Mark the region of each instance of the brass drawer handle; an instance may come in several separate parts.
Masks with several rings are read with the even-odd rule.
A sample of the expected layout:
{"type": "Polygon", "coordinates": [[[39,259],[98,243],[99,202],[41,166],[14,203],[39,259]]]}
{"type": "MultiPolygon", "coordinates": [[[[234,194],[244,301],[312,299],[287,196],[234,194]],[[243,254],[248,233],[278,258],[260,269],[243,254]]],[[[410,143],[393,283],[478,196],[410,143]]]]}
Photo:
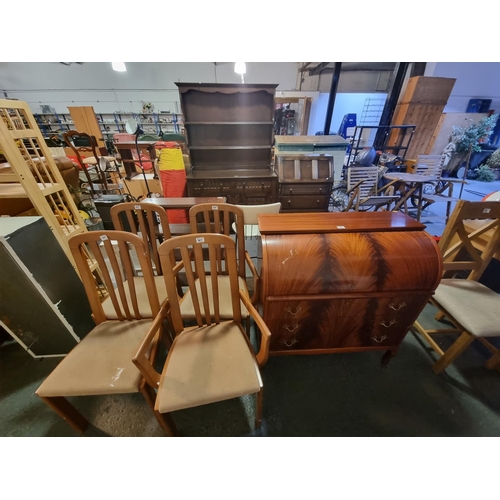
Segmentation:
{"type": "Polygon", "coordinates": [[[290,313],[291,315],[295,315],[299,313],[302,309],[300,306],[296,308],[295,312],[293,312],[291,308],[286,308],[285,311],[286,312],[290,313]]]}
{"type": "Polygon", "coordinates": [[[287,340],[282,340],[281,343],[282,343],[288,347],[290,347],[294,345],[294,344],[298,342],[298,340],[294,339],[293,339],[289,342],[285,341],[287,340]]]}
{"type": "Polygon", "coordinates": [[[378,343],[382,342],[382,341],[387,339],[388,337],[384,335],[379,338],[381,339],[379,339],[376,337],[371,337],[371,339],[378,343]]]}
{"type": "Polygon", "coordinates": [[[404,301],[397,306],[393,303],[389,304],[389,306],[388,307],[396,311],[398,311],[407,305],[406,304],[404,301]]]}
{"type": "Polygon", "coordinates": [[[397,322],[395,321],[397,320],[392,319],[394,320],[390,320],[389,324],[385,324],[387,323],[384,321],[380,323],[380,325],[386,327],[384,328],[388,328],[397,322]]]}
{"type": "Polygon", "coordinates": [[[284,328],[285,329],[289,332],[292,333],[298,329],[299,327],[299,326],[297,323],[295,326],[291,327],[289,325],[285,325],[284,328]]]}

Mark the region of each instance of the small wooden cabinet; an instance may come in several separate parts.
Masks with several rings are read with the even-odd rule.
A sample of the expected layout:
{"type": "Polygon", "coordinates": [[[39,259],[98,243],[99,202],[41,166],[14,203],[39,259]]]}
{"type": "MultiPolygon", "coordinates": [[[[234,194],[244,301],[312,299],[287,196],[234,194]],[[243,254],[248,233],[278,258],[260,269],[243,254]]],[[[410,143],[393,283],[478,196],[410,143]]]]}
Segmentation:
{"type": "Polygon", "coordinates": [[[329,155],[277,155],[274,160],[277,169],[279,185],[279,198],[282,212],[306,212],[311,211],[315,212],[328,211],[329,200],[333,184],[333,157],[329,155]]]}
{"type": "Polygon", "coordinates": [[[277,177],[271,169],[271,152],[273,141],[273,122],[275,85],[175,83],[179,89],[181,104],[184,117],[190,160],[192,167],[187,176],[188,196],[223,196],[227,198],[228,203],[245,204],[261,204],[277,202],[277,177]]]}
{"type": "Polygon", "coordinates": [[[386,360],[395,354],[404,337],[438,285],[442,269],[441,257],[435,242],[424,230],[423,225],[401,213],[385,212],[346,213],[282,214],[259,216],[259,228],[262,235],[263,255],[263,317],[271,332],[271,354],[346,352],[384,350],[388,352],[386,360]]]}

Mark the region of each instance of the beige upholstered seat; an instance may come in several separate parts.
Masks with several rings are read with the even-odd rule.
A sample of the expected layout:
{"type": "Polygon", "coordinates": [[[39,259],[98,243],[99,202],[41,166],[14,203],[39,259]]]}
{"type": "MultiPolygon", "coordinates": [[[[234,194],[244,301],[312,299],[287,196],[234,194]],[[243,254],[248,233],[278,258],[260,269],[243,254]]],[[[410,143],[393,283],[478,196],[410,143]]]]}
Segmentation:
{"type": "Polygon", "coordinates": [[[132,363],[132,359],[142,340],[152,324],[152,319],[129,322],[125,321],[107,321],[97,326],[83,339],[81,343],[64,358],[39,388],[37,394],[43,397],[54,397],[63,394],[67,396],[80,396],[106,394],[121,394],[138,392],[142,376],[136,366],[132,363]]]}
{"type": "MultiPolygon", "coordinates": [[[[133,277],[137,298],[139,311],[141,318],[152,318],[153,316],[149,302],[146,289],[145,282],[143,277],[133,277]]],[[[108,296],[102,303],[103,310],[105,315],[108,320],[119,320],[118,315],[113,305],[111,298],[108,296]]],[[[163,276],[154,276],[154,280],[160,303],[161,305],[167,298],[167,293],[163,276]]],[[[127,301],[129,304],[131,299],[128,285],[126,280],[123,282],[127,301]]],[[[116,296],[122,310],[123,306],[120,295],[115,290],[116,296]]]]}
{"type": "Polygon", "coordinates": [[[500,322],[497,317],[500,307],[500,295],[478,282],[493,257],[500,249],[500,202],[470,202],[459,199],[439,242],[439,248],[442,256],[444,276],[430,301],[439,311],[435,318],[439,321],[446,317],[456,328],[427,329],[417,320],[414,324],[415,329],[423,336],[440,357],[433,367],[434,373],[440,373],[476,339],[477,339],[495,354],[486,361],[486,367],[500,369],[500,351],[488,341],[485,337],[500,337],[500,322]],[[433,338],[434,335],[453,332],[461,334],[445,352],[433,338]],[[466,230],[464,221],[478,221],[471,233],[466,230]],[[456,279],[463,275],[468,272],[467,279],[456,279]],[[487,234],[489,237],[485,246],[484,242],[487,234]]]}
{"type": "MultiPolygon", "coordinates": [[[[218,279],[220,312],[221,318],[231,318],[233,314],[231,300],[231,292],[229,278],[228,276],[219,276],[218,279]]],[[[186,318],[195,318],[195,310],[191,293],[187,293],[181,301],[180,308],[182,316],[186,318]]],[[[208,296],[211,316],[214,314],[214,308],[212,288],[212,283],[207,281],[208,296]]],[[[244,279],[238,276],[239,289],[248,296],[248,292],[244,279]]],[[[241,314],[243,318],[247,318],[249,314],[245,306],[241,303],[241,314]]],[[[195,283],[196,289],[199,297],[201,293],[200,281],[197,279],[195,283]]]]}
{"type": "Polygon", "coordinates": [[[499,318],[500,308],[500,295],[487,287],[475,281],[460,279],[443,279],[437,289],[433,298],[464,327],[468,331],[477,337],[488,337],[500,335],[500,322],[499,318]]]}
{"type": "Polygon", "coordinates": [[[218,324],[185,330],[175,338],[164,368],[159,388],[156,408],[160,413],[164,413],[259,392],[262,384],[258,367],[241,330],[232,320],[218,324]]]}
{"type": "Polygon", "coordinates": [[[164,269],[170,307],[170,323],[175,334],[161,375],[146,355],[150,344],[167,315],[167,310],[164,305],[155,320],[148,336],[143,342],[133,360],[150,386],[158,389],[155,408],[161,414],[250,394],[257,394],[256,426],[260,425],[262,406],[262,382],[259,369],[268,359],[270,332],[248,297],[241,289],[236,264],[235,244],[231,237],[221,234],[199,233],[170,239],[160,246],[159,255],[164,269]],[[175,282],[181,269],[185,271],[191,297],[197,297],[192,303],[196,327],[186,327],[175,282]],[[257,331],[261,331],[259,351],[256,356],[242,325],[241,301],[254,321],[257,331]],[[215,294],[215,287],[219,282],[216,278],[223,278],[229,285],[227,297],[215,294]],[[183,260],[174,268],[167,265],[172,255],[179,249],[183,260]],[[228,303],[233,317],[228,321],[221,321],[221,311],[228,303]],[[222,254],[225,258],[224,275],[220,275],[222,268],[218,265],[222,254]],[[204,250],[208,258],[209,275],[205,270],[204,250]]]}
{"type": "MultiPolygon", "coordinates": [[[[161,311],[154,280],[151,262],[148,258],[144,242],[138,235],[121,231],[93,231],[75,235],[69,239],[69,245],[91,306],[93,317],[97,326],[83,338],[59,364],[36,391],[37,395],[76,430],[82,434],[89,422],[64,398],[78,396],[121,394],[141,392],[154,413],[156,419],[169,435],[175,434],[175,428],[167,416],[160,415],[154,408],[156,393],[145,381],[141,373],[132,360],[139,347],[146,337],[150,339],[145,354],[151,363],[155,362],[161,330],[157,329],[153,339],[149,335],[154,319],[161,311]],[[106,308],[109,316],[115,316],[119,321],[109,320],[104,313],[98,288],[105,286],[110,295],[106,308]],[[132,264],[131,252],[136,256],[143,278],[133,277],[134,268],[132,264]],[[149,319],[140,317],[146,312],[149,319]],[[133,278],[127,282],[127,276],[133,278]]],[[[168,313],[169,303],[164,301],[162,310],[168,313]]],[[[165,283],[162,291],[165,295],[165,283]]]]}

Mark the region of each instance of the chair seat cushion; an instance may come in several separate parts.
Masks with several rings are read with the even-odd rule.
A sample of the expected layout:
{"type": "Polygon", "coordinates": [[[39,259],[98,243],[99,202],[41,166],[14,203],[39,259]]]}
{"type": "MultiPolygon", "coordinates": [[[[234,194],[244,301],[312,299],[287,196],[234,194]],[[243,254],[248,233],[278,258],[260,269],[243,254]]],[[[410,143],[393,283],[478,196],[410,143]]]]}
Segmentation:
{"type": "Polygon", "coordinates": [[[479,337],[485,337],[500,336],[500,323],[498,319],[498,313],[500,309],[500,295],[483,285],[475,281],[462,279],[443,279],[437,289],[433,298],[437,302],[465,329],[474,336],[479,337]]]}
{"type": "Polygon", "coordinates": [[[220,324],[186,329],[175,338],[167,358],[159,386],[155,409],[163,413],[220,401],[258,392],[262,385],[258,366],[241,329],[235,321],[227,321],[220,324]]]}
{"type": "Polygon", "coordinates": [[[133,393],[138,392],[139,386],[142,376],[136,366],[132,363],[132,359],[152,324],[152,320],[139,320],[135,321],[106,321],[97,326],[77,345],[70,352],[51,373],[35,393],[43,397],[68,396],[77,396],[133,393]]]}
{"type": "MultiPolygon", "coordinates": [[[[219,296],[219,309],[220,317],[224,319],[233,318],[233,314],[231,298],[231,294],[229,276],[218,276],[219,296]]],[[[182,318],[196,318],[190,289],[189,288],[182,300],[180,307],[182,318]]],[[[214,309],[211,280],[209,278],[206,280],[209,299],[209,305],[212,318],[214,314],[214,309]]],[[[195,283],[201,309],[203,314],[203,306],[202,299],[201,288],[198,278],[195,283]]],[[[248,289],[245,281],[242,277],[238,277],[239,283],[239,288],[248,296],[248,289]]],[[[246,308],[240,301],[241,307],[241,314],[244,319],[248,316],[248,312],[246,308]]]]}
{"type": "MultiPolygon", "coordinates": [[[[144,277],[133,277],[136,292],[139,311],[141,318],[153,318],[146,289],[144,277]]],[[[119,319],[112,302],[111,297],[108,296],[102,303],[103,310],[105,315],[108,320],[117,320],[119,319]]],[[[163,276],[155,276],[154,278],[160,304],[161,305],[167,298],[167,293],[164,278],[163,276]]],[[[124,284],[125,293],[131,314],[135,317],[127,281],[125,281],[124,284]]],[[[124,311],[118,290],[119,289],[115,289],[116,296],[125,318],[124,311]]]]}

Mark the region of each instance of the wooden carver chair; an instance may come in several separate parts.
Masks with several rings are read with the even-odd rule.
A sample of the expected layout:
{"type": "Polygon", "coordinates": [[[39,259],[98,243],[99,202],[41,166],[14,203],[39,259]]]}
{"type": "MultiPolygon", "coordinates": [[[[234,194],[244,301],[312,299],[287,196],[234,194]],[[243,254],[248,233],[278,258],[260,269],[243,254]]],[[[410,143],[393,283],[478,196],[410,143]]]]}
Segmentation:
{"type": "MultiPolygon", "coordinates": [[[[242,210],[234,205],[221,203],[208,203],[192,206],[189,211],[190,224],[192,233],[199,232],[215,233],[229,235],[231,234],[233,223],[236,230],[237,260],[237,266],[240,288],[249,296],[246,280],[246,265],[248,265],[252,274],[254,281],[254,288],[251,300],[254,305],[258,298],[259,280],[259,276],[251,258],[245,248],[244,226],[245,222],[242,210]]],[[[221,302],[226,302],[225,297],[229,298],[229,282],[227,278],[223,276],[219,276],[219,291],[221,295],[221,302]]],[[[189,299],[183,303],[190,311],[183,309],[183,315],[189,314],[193,314],[189,299]]],[[[223,305],[221,312],[223,318],[227,318],[231,313],[230,307],[225,308],[223,305]]],[[[244,318],[248,318],[248,312],[244,306],[242,312],[244,318]]]]}
{"type": "MultiPolygon", "coordinates": [[[[83,433],[89,422],[67,401],[66,397],[123,394],[141,392],[164,430],[170,435],[176,433],[167,417],[162,417],[154,408],[156,393],[145,382],[140,372],[131,361],[153,323],[153,318],[159,313],[160,305],[154,284],[152,270],[143,241],[134,234],[118,231],[95,231],[73,236],[69,241],[70,248],[77,265],[92,311],[96,327],[80,341],[59,364],[36,391],[37,395],[72,426],[76,431],[83,433]],[[101,268],[102,276],[108,288],[118,320],[108,320],[104,313],[91,269],[92,261],[88,259],[88,248],[101,268]],[[143,313],[144,306],[140,301],[133,279],[125,280],[123,274],[127,277],[133,276],[133,266],[129,247],[134,249],[144,277],[149,310],[147,318],[143,313]],[[111,243],[113,239],[118,242],[119,256],[111,243]],[[105,263],[103,252],[110,263],[111,273],[105,263]],[[104,251],[98,246],[103,243],[104,251]]],[[[159,337],[159,333],[150,340],[146,355],[152,364],[156,357],[159,337]]],[[[164,302],[162,310],[168,310],[168,302],[164,302]]]]}
{"type": "Polygon", "coordinates": [[[236,261],[235,242],[228,236],[220,234],[200,233],[175,237],[161,245],[159,251],[165,273],[166,286],[170,297],[171,321],[175,336],[161,374],[156,371],[148,355],[151,343],[158,334],[158,330],[167,315],[167,307],[163,306],[148,335],[144,340],[133,360],[150,386],[157,389],[156,410],[162,414],[174,411],[257,393],[256,427],[260,425],[262,410],[262,381],[259,370],[268,360],[270,332],[248,297],[239,287],[236,261]],[[175,281],[180,268],[186,271],[197,326],[185,327],[181,304],[187,299],[177,297],[175,281]],[[255,355],[242,325],[241,301],[252,316],[261,335],[259,352],[255,355]],[[222,273],[228,278],[230,286],[229,302],[232,314],[226,321],[222,321],[222,309],[224,305],[219,297],[217,277],[222,273]],[[182,256],[182,262],[172,269],[169,264],[173,252],[178,249],[182,256]],[[208,253],[210,274],[206,274],[204,250],[208,253]]]}
{"type": "Polygon", "coordinates": [[[433,367],[434,373],[440,373],[476,339],[480,341],[495,353],[485,364],[489,368],[500,366],[500,355],[495,347],[485,339],[489,337],[500,337],[500,324],[497,313],[500,309],[500,295],[478,282],[494,254],[500,249],[500,202],[471,202],[460,200],[456,205],[439,243],[443,259],[444,277],[430,301],[440,310],[436,316],[437,321],[447,317],[457,328],[426,330],[417,320],[414,325],[440,357],[433,367]],[[445,352],[440,348],[431,335],[456,332],[461,335],[445,352]],[[468,233],[464,224],[473,220],[485,221],[479,228],[468,233]],[[490,238],[486,246],[477,244],[485,233],[489,234],[490,238]],[[469,274],[466,279],[455,278],[458,271],[464,271],[469,274]]]}
{"type": "Polygon", "coordinates": [[[395,195],[393,186],[397,181],[392,181],[387,184],[379,191],[378,188],[378,183],[380,176],[380,171],[379,167],[373,166],[368,167],[353,165],[347,169],[347,189],[346,194],[348,198],[344,211],[348,211],[352,209],[356,211],[367,211],[372,209],[376,211],[380,209],[389,210],[392,203],[394,203],[399,199],[399,195],[395,195]]]}

